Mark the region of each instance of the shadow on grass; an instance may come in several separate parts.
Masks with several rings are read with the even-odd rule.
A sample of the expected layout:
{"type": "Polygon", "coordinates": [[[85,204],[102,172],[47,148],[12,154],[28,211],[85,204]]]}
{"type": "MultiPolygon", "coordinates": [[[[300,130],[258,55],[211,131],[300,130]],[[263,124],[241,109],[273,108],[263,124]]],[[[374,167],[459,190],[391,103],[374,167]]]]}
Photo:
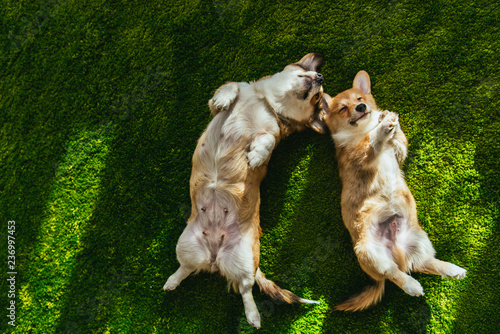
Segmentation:
{"type": "MultiPolygon", "coordinates": [[[[291,22],[280,25],[281,5],[257,4],[254,8],[258,14],[251,14],[246,2],[219,0],[200,4],[193,10],[172,6],[172,10],[185,15],[164,18],[176,20],[165,31],[173,39],[173,60],[174,76],[163,84],[116,128],[115,138],[105,165],[101,192],[83,240],[84,250],[78,255],[70,284],[64,294],[57,332],[132,332],[215,332],[246,330],[240,296],[225,292],[225,281],[216,275],[203,274],[186,279],[176,292],[163,293],[160,288],[176,267],[175,244],[185,224],[184,211],[189,205],[189,181],[190,159],[197,139],[209,119],[206,102],[216,87],[206,88],[221,77],[232,78],[230,67],[252,79],[270,59],[283,59],[283,53],[300,57],[304,48],[311,45],[327,45],[328,34],[318,37],[312,21],[304,24],[306,34],[288,29],[294,27],[296,16],[285,16],[291,22]],[[224,76],[213,69],[225,69],[224,76]],[[278,34],[271,34],[275,29],[284,29],[278,34]]],[[[4,147],[2,189],[5,193],[3,220],[17,219],[26,226],[20,232],[19,253],[32,255],[38,237],[47,231],[40,231],[58,162],[62,161],[68,139],[106,113],[115,89],[117,80],[131,79],[117,74],[139,66],[143,57],[161,57],[154,48],[161,48],[162,32],[155,35],[158,40],[150,45],[151,51],[138,50],[149,32],[160,30],[163,23],[141,31],[142,12],[130,26],[125,17],[107,21],[105,16],[120,16],[121,9],[94,6],[83,15],[70,15],[71,26],[61,17],[61,27],[46,27],[46,37],[39,36],[12,60],[12,72],[18,72],[12,81],[4,80],[6,86],[16,87],[12,109],[18,108],[19,115],[2,114],[0,122],[16,146],[4,147]],[[122,20],[126,25],[122,56],[115,49],[115,33],[122,20]],[[11,178],[7,174],[13,170],[17,174],[11,178]]],[[[281,286],[297,293],[323,299],[331,306],[360,291],[369,281],[358,265],[340,215],[340,187],[330,139],[306,133],[289,138],[274,154],[268,175],[262,186],[262,227],[271,237],[263,236],[263,271],[281,286]],[[307,176],[293,173],[306,155],[311,155],[307,176]],[[299,194],[293,190],[296,185],[302,186],[299,194]]],[[[429,314],[425,300],[408,297],[388,282],[385,297],[377,307],[359,314],[329,313],[323,320],[311,319],[324,332],[343,330],[371,332],[389,327],[410,332],[419,332],[427,326],[429,314]]],[[[498,277],[497,259],[498,227],[496,223],[478,261],[470,264],[479,270],[470,273],[468,287],[458,302],[456,332],[495,332],[498,277]]],[[[476,50],[492,50],[489,45],[465,45],[466,40],[491,43],[483,37],[469,39],[463,31],[479,36],[466,25],[457,25],[452,11],[456,40],[434,40],[445,49],[433,47],[430,59],[439,78],[443,71],[474,72],[470,64],[482,67],[491,57],[476,50]],[[451,62],[446,47],[453,44],[460,46],[458,62],[451,62]],[[478,58],[467,59],[468,53],[478,58]]],[[[481,175],[481,196],[491,204],[492,221],[498,222],[498,156],[497,131],[492,126],[486,141],[477,141],[476,168],[481,175]]],[[[309,315],[310,306],[273,306],[255,291],[267,328],[261,331],[282,332],[309,315]]],[[[382,31],[375,21],[359,38],[363,40],[374,30],[377,35],[382,31]]],[[[28,272],[21,260],[19,281],[29,282],[32,277],[22,277],[28,272]]],[[[365,52],[375,63],[382,60],[374,52],[365,52]]],[[[496,69],[497,61],[482,69],[485,73],[496,69]]],[[[487,108],[492,118],[498,117],[498,108],[487,108]]],[[[437,32],[451,28],[435,21],[437,32]]],[[[495,14],[492,10],[487,22],[493,23],[495,14]]],[[[37,321],[45,321],[41,313],[36,313],[37,321]]],[[[345,66],[354,72],[354,61],[345,66]]],[[[384,54],[387,48],[384,43],[372,43],[383,47],[384,54]]],[[[325,11],[319,9],[314,12],[324,16],[325,11]]],[[[352,21],[357,25],[357,13],[352,21]]]]}
{"type": "MultiPolygon", "coordinates": [[[[368,277],[360,268],[352,248],[350,236],[342,221],[340,210],[341,183],[338,174],[334,145],[330,137],[308,133],[294,135],[275,150],[270,165],[269,172],[262,186],[262,201],[261,222],[264,231],[262,249],[263,253],[272,252],[272,261],[263,255],[261,268],[271,274],[267,275],[279,285],[307,298],[320,300],[332,308],[350,296],[359,292],[370,282],[368,277]],[[297,169],[304,157],[311,157],[306,170],[297,169]],[[280,161],[279,169],[274,169],[273,161],[280,161]]],[[[283,323],[282,332],[304,321],[310,330],[328,333],[338,332],[385,333],[384,322],[392,328],[399,328],[402,332],[415,333],[423,333],[430,318],[430,310],[423,299],[413,299],[391,283],[387,282],[385,299],[375,307],[363,312],[349,313],[330,311],[319,315],[309,306],[300,305],[284,308],[278,305],[267,317],[274,330],[283,323]],[[408,305],[401,312],[397,305],[408,305]]]]}
{"type": "MultiPolygon", "coordinates": [[[[496,90],[496,97],[487,100],[482,110],[496,110],[496,114],[484,126],[476,141],[476,151],[474,157],[474,166],[480,176],[480,193],[484,213],[488,214],[485,221],[490,222],[492,226],[486,226],[479,221],[471,222],[475,228],[488,232],[489,236],[478,252],[468,259],[468,265],[473,267],[473,272],[469,270],[468,275],[465,279],[467,288],[462,291],[457,305],[456,318],[453,328],[454,333],[470,333],[474,332],[491,333],[498,331],[498,322],[490,320],[497,317],[500,300],[499,288],[500,284],[500,273],[498,267],[500,235],[500,179],[500,164],[498,158],[500,154],[500,145],[498,141],[498,131],[500,124],[500,120],[498,112],[498,90],[496,90]]],[[[479,245],[470,245],[475,248],[479,245]]]]}
{"type": "MultiPolygon", "coordinates": [[[[500,215],[499,208],[499,166],[497,157],[500,153],[497,137],[499,122],[498,111],[498,80],[492,75],[485,79],[477,77],[469,82],[463,84],[458,102],[439,114],[440,119],[438,123],[431,131],[430,137],[420,134],[420,139],[410,145],[412,152],[419,152],[420,156],[409,160],[408,169],[417,170],[430,162],[448,169],[438,171],[444,174],[432,177],[432,181],[436,183],[433,190],[426,193],[436,197],[436,203],[427,205],[434,206],[433,211],[438,215],[434,220],[435,228],[429,231],[438,254],[438,258],[458,264],[468,270],[467,276],[462,282],[450,282],[451,286],[447,293],[454,299],[442,305],[453,305],[448,317],[440,322],[448,322],[447,326],[455,333],[484,332],[495,332],[497,327],[495,321],[484,321],[485,318],[494,319],[499,301],[498,287],[500,283],[496,260],[500,256],[497,245],[500,233],[498,223],[500,215]],[[439,148],[440,157],[430,150],[439,148]]],[[[440,280],[438,278],[428,278],[428,282],[440,280]]]]}
{"type": "MultiPolygon", "coordinates": [[[[211,76],[215,76],[211,68],[203,65],[203,53],[191,49],[195,44],[200,50],[210,45],[215,34],[208,15],[203,21],[198,20],[199,11],[195,11],[171,25],[168,32],[172,39],[173,54],[171,76],[129,112],[125,120],[115,127],[116,134],[103,173],[100,195],[82,242],[84,249],[77,257],[56,332],[74,333],[101,332],[108,328],[118,332],[150,333],[153,328],[167,332],[216,332],[235,329],[234,319],[241,314],[243,307],[240,295],[227,292],[225,280],[217,275],[202,274],[187,278],[176,291],[164,292],[162,287],[166,280],[178,267],[175,252],[177,240],[185,226],[185,215],[189,207],[189,180],[191,168],[191,158],[197,139],[210,119],[206,103],[213,88],[200,89],[200,85],[211,76]]],[[[211,8],[201,8],[202,13],[210,12],[211,8]]]]}

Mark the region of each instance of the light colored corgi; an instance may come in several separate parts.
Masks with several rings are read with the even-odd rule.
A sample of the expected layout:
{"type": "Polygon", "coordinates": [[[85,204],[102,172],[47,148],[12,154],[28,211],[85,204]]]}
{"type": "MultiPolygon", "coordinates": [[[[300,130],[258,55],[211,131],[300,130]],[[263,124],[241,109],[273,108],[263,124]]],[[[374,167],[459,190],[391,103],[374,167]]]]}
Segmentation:
{"type": "Polygon", "coordinates": [[[260,184],[266,172],[271,153],[280,140],[292,132],[310,127],[319,132],[325,132],[318,117],[320,110],[318,105],[321,100],[323,76],[317,71],[323,62],[322,55],[313,53],[305,56],[298,62],[285,67],[283,71],[255,82],[228,83],[218,89],[208,104],[214,117],[199,140],[193,156],[193,165],[190,183],[192,210],[186,226],[178,241],[176,252],[180,267],[166,282],[164,290],[174,290],[190,273],[202,271],[218,272],[227,278],[230,286],[241,293],[248,322],[259,329],[262,323],[252,295],[252,287],[256,281],[262,291],[277,300],[289,303],[315,303],[314,301],[303,299],[267,280],[259,268],[261,230],[259,220],[260,184]]]}
{"type": "Polygon", "coordinates": [[[426,233],[420,226],[417,219],[416,203],[405,181],[400,168],[407,154],[407,140],[399,125],[398,115],[392,112],[379,110],[371,93],[371,84],[369,76],[365,71],[359,71],[354,80],[353,87],[332,98],[325,93],[322,98],[325,121],[330,130],[336,146],[336,152],[342,184],[341,206],[343,220],[351,236],[355,253],[362,268],[376,283],[362,292],[337,306],[335,310],[353,311],[362,310],[381,300],[387,278],[412,296],[422,296],[424,292],[420,283],[409,275],[411,271],[435,274],[459,279],[465,277],[467,271],[453,264],[436,259],[433,247],[426,233]]]}

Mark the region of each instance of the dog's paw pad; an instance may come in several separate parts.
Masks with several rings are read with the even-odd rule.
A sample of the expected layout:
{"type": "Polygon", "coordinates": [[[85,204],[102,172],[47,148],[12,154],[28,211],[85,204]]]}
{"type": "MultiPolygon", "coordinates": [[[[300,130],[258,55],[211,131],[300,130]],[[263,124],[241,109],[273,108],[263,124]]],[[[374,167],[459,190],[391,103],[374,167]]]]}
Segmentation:
{"type": "Polygon", "coordinates": [[[397,114],[390,112],[384,119],[381,125],[382,129],[383,129],[384,133],[390,136],[394,133],[396,128],[398,124],[398,119],[397,114]]]}

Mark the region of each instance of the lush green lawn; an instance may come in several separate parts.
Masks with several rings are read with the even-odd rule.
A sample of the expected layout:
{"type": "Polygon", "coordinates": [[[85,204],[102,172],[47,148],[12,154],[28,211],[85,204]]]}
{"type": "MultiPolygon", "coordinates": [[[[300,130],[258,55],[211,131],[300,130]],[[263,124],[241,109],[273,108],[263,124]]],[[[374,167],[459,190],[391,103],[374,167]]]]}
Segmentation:
{"type": "Polygon", "coordinates": [[[197,139],[210,120],[207,102],[217,87],[228,81],[250,81],[275,72],[309,52],[322,52],[327,60],[323,68],[325,91],[333,95],[350,87],[357,70],[366,69],[371,75],[374,94],[380,107],[397,112],[410,144],[405,170],[407,181],[416,199],[421,225],[427,231],[439,257],[468,269],[468,277],[461,281],[415,273],[427,295],[411,298],[389,281],[382,303],[366,311],[351,315],[329,310],[370,282],[358,265],[340,215],[340,186],[332,139],[309,131],[287,138],[274,152],[262,190],[261,220],[263,229],[261,267],[270,279],[300,295],[323,302],[317,306],[275,304],[255,288],[254,293],[262,318],[262,333],[498,333],[500,296],[500,205],[499,91],[500,9],[496,1],[374,1],[324,2],[226,0],[200,1],[140,1],[2,0],[0,7],[0,200],[2,276],[10,271],[7,266],[7,221],[15,220],[16,327],[8,326],[9,282],[1,279],[1,332],[30,333],[231,333],[256,331],[247,324],[240,296],[226,291],[226,281],[217,275],[203,274],[187,278],[175,292],[162,292],[164,281],[178,268],[174,247],[184,227],[189,207],[189,181],[192,155],[197,139]]]}

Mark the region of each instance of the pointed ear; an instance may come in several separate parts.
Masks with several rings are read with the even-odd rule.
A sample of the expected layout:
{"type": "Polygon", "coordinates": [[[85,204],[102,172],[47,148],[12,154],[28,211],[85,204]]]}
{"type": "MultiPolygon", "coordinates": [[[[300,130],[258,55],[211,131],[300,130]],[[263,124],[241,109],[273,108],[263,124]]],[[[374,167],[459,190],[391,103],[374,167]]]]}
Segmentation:
{"type": "Polygon", "coordinates": [[[308,125],[315,131],[321,134],[329,133],[329,130],[325,120],[325,117],[331,112],[328,105],[328,101],[332,99],[327,93],[323,93],[321,100],[319,101],[313,116],[311,118],[308,125]]]}
{"type": "Polygon", "coordinates": [[[321,106],[326,116],[327,115],[330,113],[329,102],[330,100],[331,102],[331,98],[328,94],[324,93],[323,94],[321,104],[321,106]]]}
{"type": "Polygon", "coordinates": [[[320,120],[316,118],[312,120],[311,120],[309,124],[310,127],[315,131],[321,134],[326,134],[329,130],[326,124],[323,120],[320,120]]]}
{"type": "Polygon", "coordinates": [[[298,62],[294,64],[298,66],[299,66],[305,70],[308,71],[314,71],[318,72],[324,62],[324,58],[322,54],[320,53],[310,53],[306,55],[298,62]]]}
{"type": "Polygon", "coordinates": [[[362,70],[358,72],[354,80],[353,84],[353,88],[356,88],[360,90],[365,94],[371,94],[371,82],[368,73],[362,70]]]}

